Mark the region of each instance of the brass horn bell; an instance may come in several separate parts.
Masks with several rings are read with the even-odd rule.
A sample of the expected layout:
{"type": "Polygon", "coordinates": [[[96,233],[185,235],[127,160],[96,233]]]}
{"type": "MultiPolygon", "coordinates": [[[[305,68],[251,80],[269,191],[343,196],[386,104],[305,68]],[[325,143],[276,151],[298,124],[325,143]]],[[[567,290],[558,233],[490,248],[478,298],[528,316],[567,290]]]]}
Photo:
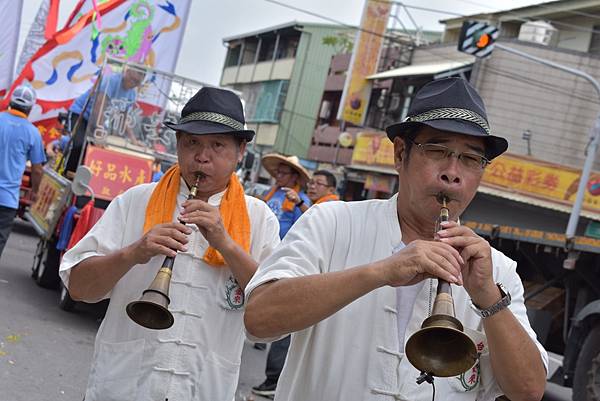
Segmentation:
{"type": "Polygon", "coordinates": [[[431,316],[424,320],[420,329],[409,338],[406,345],[406,355],[412,365],[421,371],[437,377],[450,377],[462,374],[474,365],[478,356],[475,344],[471,338],[463,332],[463,327],[460,321],[454,317],[454,307],[449,283],[439,280],[437,294],[434,303],[431,316]]]}
{"type": "Polygon", "coordinates": [[[163,265],[148,288],[143,293],[140,300],[129,303],[126,308],[126,312],[131,319],[138,324],[144,327],[157,330],[166,329],[172,326],[174,322],[173,316],[167,308],[170,302],[169,295],[169,289],[172,272],[172,269],[163,265]]]}

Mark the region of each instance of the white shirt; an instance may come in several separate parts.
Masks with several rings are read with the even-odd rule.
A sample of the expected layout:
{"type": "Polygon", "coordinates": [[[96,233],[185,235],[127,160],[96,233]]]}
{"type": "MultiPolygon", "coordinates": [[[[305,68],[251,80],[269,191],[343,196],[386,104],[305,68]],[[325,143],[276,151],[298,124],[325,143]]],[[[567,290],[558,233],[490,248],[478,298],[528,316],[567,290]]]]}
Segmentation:
{"type": "MultiPolygon", "coordinates": [[[[279,381],[275,399],[289,401],[395,400],[428,401],[432,399],[432,387],[426,383],[417,386],[415,379],[420,375],[404,356],[404,350],[399,344],[397,297],[397,289],[387,286],[373,291],[351,303],[341,310],[311,327],[293,334],[285,366],[279,381]]],[[[358,202],[330,202],[311,207],[293,227],[273,254],[261,265],[246,289],[247,298],[257,286],[269,281],[343,270],[389,257],[402,240],[397,212],[397,195],[388,200],[373,200],[358,202]]],[[[501,392],[493,376],[481,319],[469,306],[469,296],[462,287],[453,286],[456,315],[474,340],[480,353],[479,361],[472,369],[457,377],[435,379],[437,401],[494,400],[501,392]]],[[[492,253],[495,280],[504,284],[513,297],[510,309],[539,348],[542,362],[547,366],[547,355],[530,326],[523,301],[523,288],[516,271],[516,263],[493,248],[492,253]]],[[[427,280],[418,293],[406,330],[405,342],[416,331],[427,316],[437,285],[436,280],[427,280]]]]}
{"type": "MultiPolygon", "coordinates": [[[[175,260],[169,296],[171,300],[169,308],[175,319],[174,325],[166,330],[150,330],[137,325],[126,314],[125,308],[128,303],[138,299],[153,280],[165,256],[156,256],[144,265],[136,265],[122,277],[110,293],[103,298],[111,298],[106,315],[98,331],[85,401],[151,401],[233,400],[238,379],[244,336],[242,325],[244,298],[228,267],[212,267],[201,260],[209,244],[194,225],[189,225],[194,232],[189,236],[188,251],[178,254],[175,260]]],[[[63,257],[59,273],[63,281],[68,286],[70,269],[83,260],[92,256],[110,254],[142,238],[146,206],[156,183],[133,187],[113,200],[102,217],[87,235],[63,257]]],[[[255,198],[246,196],[246,203],[251,225],[251,240],[250,253],[256,261],[263,261],[279,242],[277,220],[265,203],[255,198]]],[[[181,185],[173,220],[178,216],[189,193],[186,185],[181,185]]],[[[210,197],[209,204],[219,206],[224,192],[210,197]]]]}

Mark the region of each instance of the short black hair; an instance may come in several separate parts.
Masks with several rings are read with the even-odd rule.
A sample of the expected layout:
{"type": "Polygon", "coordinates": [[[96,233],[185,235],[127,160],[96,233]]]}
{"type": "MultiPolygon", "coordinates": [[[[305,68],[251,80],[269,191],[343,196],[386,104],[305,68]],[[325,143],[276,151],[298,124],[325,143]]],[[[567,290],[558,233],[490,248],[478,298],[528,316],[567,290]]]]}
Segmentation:
{"type": "Polygon", "coordinates": [[[328,186],[335,188],[336,188],[337,184],[337,181],[335,176],[330,172],[326,170],[318,170],[313,173],[313,176],[320,175],[325,176],[327,181],[328,186]]]}

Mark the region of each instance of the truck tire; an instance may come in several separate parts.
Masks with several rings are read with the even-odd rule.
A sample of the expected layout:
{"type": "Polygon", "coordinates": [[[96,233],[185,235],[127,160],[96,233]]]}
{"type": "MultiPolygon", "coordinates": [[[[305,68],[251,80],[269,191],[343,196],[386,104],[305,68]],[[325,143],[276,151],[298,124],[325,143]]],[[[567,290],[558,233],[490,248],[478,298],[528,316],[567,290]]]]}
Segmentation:
{"type": "Polygon", "coordinates": [[[590,331],[584,341],[577,360],[573,385],[573,401],[600,401],[600,324],[596,324],[590,331]]]}
{"type": "Polygon", "coordinates": [[[59,278],[58,271],[60,263],[60,251],[56,249],[56,241],[54,239],[45,242],[45,246],[43,248],[39,263],[36,270],[34,279],[38,285],[44,288],[54,289],[58,289],[60,280],[59,278]]]}
{"type": "Polygon", "coordinates": [[[70,312],[74,310],[76,305],[76,301],[75,301],[71,298],[67,288],[64,285],[61,280],[60,284],[60,290],[59,307],[64,310],[70,312]]]}

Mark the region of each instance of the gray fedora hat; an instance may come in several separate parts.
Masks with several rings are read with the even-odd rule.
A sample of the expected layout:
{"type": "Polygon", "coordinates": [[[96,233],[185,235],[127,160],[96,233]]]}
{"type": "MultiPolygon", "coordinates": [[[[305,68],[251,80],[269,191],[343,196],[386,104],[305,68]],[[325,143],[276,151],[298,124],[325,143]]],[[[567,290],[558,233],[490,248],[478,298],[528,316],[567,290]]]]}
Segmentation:
{"type": "Polygon", "coordinates": [[[509,144],[505,138],[492,135],[487,118],[485,107],[483,101],[475,88],[462,78],[448,78],[430,82],[417,92],[410,106],[407,117],[404,121],[389,126],[385,129],[391,141],[397,136],[402,136],[424,125],[440,130],[466,135],[483,137],[486,145],[486,157],[491,160],[507,150],[509,144]]]}

